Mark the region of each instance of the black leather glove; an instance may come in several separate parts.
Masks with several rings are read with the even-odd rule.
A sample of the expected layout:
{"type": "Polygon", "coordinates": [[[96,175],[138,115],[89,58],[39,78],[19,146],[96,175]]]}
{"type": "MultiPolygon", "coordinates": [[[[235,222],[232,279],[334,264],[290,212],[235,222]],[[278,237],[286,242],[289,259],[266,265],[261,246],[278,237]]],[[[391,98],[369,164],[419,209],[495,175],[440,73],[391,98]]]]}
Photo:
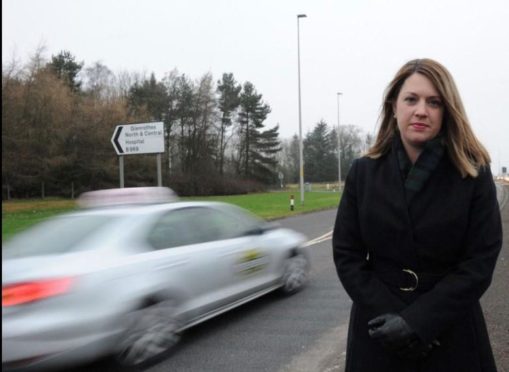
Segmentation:
{"type": "Polygon", "coordinates": [[[381,343],[383,347],[390,351],[397,352],[413,345],[420,340],[417,335],[400,315],[392,313],[384,314],[373,319],[368,322],[368,332],[371,338],[381,343]]]}
{"type": "Polygon", "coordinates": [[[423,359],[436,347],[441,345],[436,339],[430,344],[424,343],[411,328],[403,318],[396,314],[389,313],[377,317],[368,322],[369,334],[372,338],[380,342],[385,349],[395,353],[400,357],[406,359],[423,359]]]}

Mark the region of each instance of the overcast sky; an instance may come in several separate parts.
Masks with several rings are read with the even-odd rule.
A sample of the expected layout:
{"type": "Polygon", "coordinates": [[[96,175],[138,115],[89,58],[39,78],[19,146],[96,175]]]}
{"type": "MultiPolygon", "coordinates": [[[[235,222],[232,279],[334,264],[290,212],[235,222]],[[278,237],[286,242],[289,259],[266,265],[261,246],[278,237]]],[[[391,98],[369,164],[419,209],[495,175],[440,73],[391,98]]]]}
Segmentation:
{"type": "Polygon", "coordinates": [[[25,63],[38,46],[45,45],[47,59],[66,49],[87,66],[99,61],[115,72],[124,71],[154,73],[159,80],[174,68],[196,80],[209,71],[217,82],[224,72],[232,72],[238,82],[251,81],[272,109],[266,124],[271,127],[279,122],[281,137],[288,138],[298,133],[297,15],[303,13],[308,16],[300,21],[302,124],[304,136],[322,118],[330,125],[337,125],[338,100],[336,92],[342,92],[339,106],[341,124],[354,124],[371,133],[375,132],[383,91],[401,65],[411,59],[426,57],[435,59],[445,65],[455,78],[474,130],[491,154],[493,171],[498,172],[500,166],[509,166],[509,2],[505,0],[428,0],[424,1],[396,0],[107,0],[2,0],[2,62],[6,63],[14,56],[25,63]]]}

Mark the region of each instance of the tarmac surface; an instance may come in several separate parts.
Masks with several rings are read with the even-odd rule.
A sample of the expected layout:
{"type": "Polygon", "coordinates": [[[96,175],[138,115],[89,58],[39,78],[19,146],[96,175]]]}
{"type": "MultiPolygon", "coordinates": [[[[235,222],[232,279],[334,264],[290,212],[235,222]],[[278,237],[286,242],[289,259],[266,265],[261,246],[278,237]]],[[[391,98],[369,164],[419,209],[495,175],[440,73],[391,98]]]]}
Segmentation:
{"type": "Polygon", "coordinates": [[[497,364],[498,372],[509,372],[509,185],[502,186],[498,185],[499,189],[499,202],[501,207],[502,223],[504,233],[502,249],[499,256],[492,283],[487,291],[481,299],[481,301],[487,324],[491,342],[495,358],[497,364]]]}

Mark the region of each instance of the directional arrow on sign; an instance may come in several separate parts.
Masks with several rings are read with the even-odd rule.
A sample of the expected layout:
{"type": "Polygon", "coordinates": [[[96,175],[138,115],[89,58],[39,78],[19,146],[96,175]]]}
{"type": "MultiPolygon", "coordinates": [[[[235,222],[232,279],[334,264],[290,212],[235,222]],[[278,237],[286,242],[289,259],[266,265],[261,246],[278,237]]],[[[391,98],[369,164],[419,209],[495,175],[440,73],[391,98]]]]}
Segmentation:
{"type": "Polygon", "coordinates": [[[156,153],[164,153],[165,149],[164,144],[164,122],[151,122],[149,123],[129,124],[117,125],[111,138],[111,142],[115,150],[118,155],[130,155],[156,153]]]}
{"type": "Polygon", "coordinates": [[[120,125],[118,126],[117,126],[113,136],[112,138],[112,142],[116,151],[119,155],[124,153],[124,151],[121,145],[118,140],[124,126],[120,125]]]}

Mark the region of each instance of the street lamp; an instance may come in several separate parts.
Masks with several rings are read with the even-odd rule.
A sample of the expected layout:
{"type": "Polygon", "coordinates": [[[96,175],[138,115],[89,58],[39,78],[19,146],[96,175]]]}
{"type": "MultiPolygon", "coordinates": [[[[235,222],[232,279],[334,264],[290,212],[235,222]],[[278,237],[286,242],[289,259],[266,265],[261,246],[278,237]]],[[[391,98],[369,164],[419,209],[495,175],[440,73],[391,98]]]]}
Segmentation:
{"type": "Polygon", "coordinates": [[[300,70],[300,37],[299,22],[300,18],[304,18],[308,17],[304,14],[297,14],[297,25],[298,47],[298,98],[299,120],[299,172],[301,201],[301,205],[305,204],[304,203],[304,179],[303,156],[303,151],[302,128],[301,101],[301,93],[300,70]]]}
{"type": "Polygon", "coordinates": [[[337,113],[338,133],[338,191],[341,192],[341,144],[340,139],[341,141],[340,130],[340,97],[342,94],[341,92],[337,92],[337,113]]]}

